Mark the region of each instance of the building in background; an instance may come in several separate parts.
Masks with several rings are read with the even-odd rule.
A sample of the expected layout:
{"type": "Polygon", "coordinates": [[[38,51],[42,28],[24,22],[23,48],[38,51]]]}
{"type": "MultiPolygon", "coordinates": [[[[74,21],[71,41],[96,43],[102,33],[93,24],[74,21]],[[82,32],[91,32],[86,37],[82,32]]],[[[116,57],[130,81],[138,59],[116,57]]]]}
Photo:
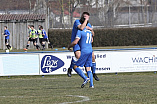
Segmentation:
{"type": "Polygon", "coordinates": [[[93,28],[101,28],[99,27],[106,28],[129,27],[133,27],[140,26],[138,27],[156,26],[157,20],[157,0],[1,0],[0,7],[0,14],[46,14],[48,23],[47,26],[49,28],[72,28],[72,25],[75,20],[79,18],[83,11],[88,11],[91,15],[90,19],[90,23],[95,27],[93,28]]]}

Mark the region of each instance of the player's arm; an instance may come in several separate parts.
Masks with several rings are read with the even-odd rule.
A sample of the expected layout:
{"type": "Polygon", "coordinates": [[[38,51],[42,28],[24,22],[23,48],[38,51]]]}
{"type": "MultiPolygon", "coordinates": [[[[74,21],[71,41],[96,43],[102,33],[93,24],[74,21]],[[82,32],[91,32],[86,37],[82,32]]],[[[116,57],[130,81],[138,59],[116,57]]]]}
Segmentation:
{"type": "Polygon", "coordinates": [[[8,37],[10,34],[9,29],[7,32],[8,37]]]}
{"type": "Polygon", "coordinates": [[[31,31],[30,30],[28,38],[29,37],[31,36],[31,31]]]}
{"type": "Polygon", "coordinates": [[[89,16],[87,16],[83,18],[85,19],[85,20],[83,24],[78,25],[78,29],[83,30],[86,26],[88,22],[89,18],[89,16]]]}
{"type": "Polygon", "coordinates": [[[6,30],[4,33],[4,36],[9,36],[10,35],[9,31],[6,30]]]}
{"type": "Polygon", "coordinates": [[[89,23],[89,26],[86,26],[86,29],[90,30],[92,34],[93,38],[94,36],[95,35],[91,25],[89,23]]]}
{"type": "Polygon", "coordinates": [[[1,34],[4,35],[5,35],[5,31],[4,33],[1,34]]]}
{"type": "Polygon", "coordinates": [[[42,30],[42,35],[45,36],[44,30],[43,32],[42,30]]]}
{"type": "Polygon", "coordinates": [[[86,18],[84,22],[85,23],[78,25],[78,29],[83,30],[85,28],[88,21],[86,18]]]}
{"type": "Polygon", "coordinates": [[[70,49],[77,44],[80,39],[81,38],[75,38],[75,40],[68,46],[68,50],[72,50],[70,49]]]}

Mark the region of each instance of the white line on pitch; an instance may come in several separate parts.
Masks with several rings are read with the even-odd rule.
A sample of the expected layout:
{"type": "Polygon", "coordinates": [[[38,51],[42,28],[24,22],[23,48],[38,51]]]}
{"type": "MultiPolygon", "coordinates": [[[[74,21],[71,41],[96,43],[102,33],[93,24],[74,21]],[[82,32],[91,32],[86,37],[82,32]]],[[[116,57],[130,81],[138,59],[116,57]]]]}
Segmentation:
{"type": "Polygon", "coordinates": [[[66,95],[72,97],[77,97],[82,98],[84,99],[72,102],[68,102],[58,103],[61,104],[67,104],[72,103],[83,102],[91,100],[88,98],[90,97],[76,95],[66,95]]]}

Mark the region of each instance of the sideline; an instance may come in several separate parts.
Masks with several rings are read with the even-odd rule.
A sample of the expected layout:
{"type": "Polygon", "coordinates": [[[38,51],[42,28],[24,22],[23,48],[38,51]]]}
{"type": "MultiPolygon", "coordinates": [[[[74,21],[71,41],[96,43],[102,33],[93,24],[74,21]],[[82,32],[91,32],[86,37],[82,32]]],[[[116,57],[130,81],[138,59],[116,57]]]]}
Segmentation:
{"type": "Polygon", "coordinates": [[[75,103],[88,101],[90,100],[89,97],[76,95],[68,95],[66,96],[72,97],[76,97],[83,98],[83,100],[80,100],[72,102],[68,102],[58,103],[60,104],[64,104],[75,103]]]}

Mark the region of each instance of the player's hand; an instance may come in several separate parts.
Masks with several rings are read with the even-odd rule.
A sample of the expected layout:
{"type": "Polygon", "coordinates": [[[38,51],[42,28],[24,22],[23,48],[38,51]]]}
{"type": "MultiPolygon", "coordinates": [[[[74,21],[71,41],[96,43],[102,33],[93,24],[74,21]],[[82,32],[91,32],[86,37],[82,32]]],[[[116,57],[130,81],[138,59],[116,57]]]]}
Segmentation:
{"type": "Polygon", "coordinates": [[[70,51],[72,51],[72,49],[70,48],[67,49],[70,51]]]}
{"type": "Polygon", "coordinates": [[[73,50],[68,46],[68,50],[71,51],[73,50]]]}
{"type": "Polygon", "coordinates": [[[92,28],[88,27],[90,26],[85,26],[87,27],[85,28],[91,31],[92,31],[92,28]]]}

